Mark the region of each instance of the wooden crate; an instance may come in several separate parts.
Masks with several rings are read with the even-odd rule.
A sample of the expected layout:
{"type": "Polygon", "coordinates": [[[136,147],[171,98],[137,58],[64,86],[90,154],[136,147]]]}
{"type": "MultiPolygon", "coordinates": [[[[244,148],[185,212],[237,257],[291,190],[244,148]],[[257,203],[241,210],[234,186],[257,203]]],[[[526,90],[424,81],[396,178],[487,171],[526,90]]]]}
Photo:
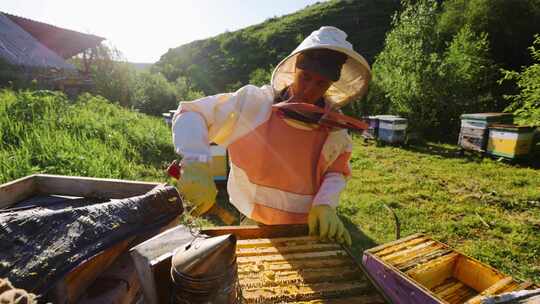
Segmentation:
{"type": "MultiPolygon", "coordinates": [[[[206,228],[201,231],[204,235],[217,236],[231,233],[237,236],[237,259],[239,270],[239,281],[244,298],[244,303],[309,303],[301,300],[314,301],[310,303],[384,303],[384,299],[364,274],[360,263],[356,263],[347,250],[338,245],[320,242],[315,238],[307,236],[307,225],[277,225],[275,226],[234,226],[206,228]]],[[[137,260],[146,275],[144,280],[140,275],[142,284],[148,284],[147,289],[143,286],[143,290],[155,290],[155,294],[145,298],[145,303],[164,303],[162,299],[170,299],[170,288],[158,288],[154,286],[170,286],[170,263],[172,250],[165,250],[165,252],[155,252],[137,260]],[[161,274],[163,266],[169,271],[167,275],[161,274]]],[[[153,252],[152,248],[147,248],[138,252],[153,252]]],[[[184,231],[187,240],[192,236],[189,232],[184,231]]],[[[153,240],[157,245],[160,236],[156,236],[153,240]]],[[[177,236],[179,245],[183,238],[177,236]]],[[[166,241],[170,236],[165,236],[162,240],[166,241]]]]}
{"type": "MultiPolygon", "coordinates": [[[[80,202],[75,198],[121,199],[141,195],[163,184],[157,183],[95,178],[63,176],[42,174],[35,174],[4,184],[0,186],[0,209],[15,208],[25,209],[33,207],[55,208],[51,205],[42,205],[60,200],[64,207],[69,206],[77,207],[80,202]]],[[[127,239],[97,254],[80,264],[64,276],[47,295],[56,303],[72,303],[77,302],[82,294],[87,293],[87,290],[101,274],[111,269],[121,269],[117,272],[124,272],[125,259],[114,264],[116,259],[127,250],[130,244],[142,240],[160,232],[161,228],[140,236],[127,239]]],[[[127,285],[131,284],[129,288],[124,288],[124,282],[118,282],[117,286],[108,286],[109,289],[126,289],[126,292],[117,293],[118,298],[111,302],[115,303],[130,302],[139,290],[136,276],[128,276],[127,285]]],[[[85,303],[99,303],[100,300],[93,301],[85,297],[85,303]]],[[[175,220],[165,226],[176,224],[179,221],[175,220]]]]}
{"type": "Polygon", "coordinates": [[[500,294],[506,292],[528,289],[539,288],[528,282],[519,282],[489,266],[456,251],[448,246],[422,234],[417,234],[364,251],[363,264],[367,272],[393,303],[447,303],[451,304],[462,303],[480,303],[482,296],[500,294]]]}

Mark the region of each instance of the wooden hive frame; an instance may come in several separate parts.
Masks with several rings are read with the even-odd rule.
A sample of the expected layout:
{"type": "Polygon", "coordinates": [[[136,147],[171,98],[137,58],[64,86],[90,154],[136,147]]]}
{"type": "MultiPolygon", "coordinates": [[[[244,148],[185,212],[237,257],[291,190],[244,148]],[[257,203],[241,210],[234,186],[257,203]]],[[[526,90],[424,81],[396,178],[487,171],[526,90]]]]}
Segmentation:
{"type": "MultiPolygon", "coordinates": [[[[243,294],[247,288],[261,286],[261,280],[266,280],[265,274],[272,274],[272,280],[288,284],[290,288],[283,288],[284,284],[274,284],[265,288],[260,288],[260,292],[269,292],[274,294],[262,301],[256,295],[247,299],[249,303],[281,303],[282,298],[272,296],[278,293],[294,292],[300,296],[295,301],[286,303],[324,303],[331,304],[360,303],[384,303],[385,299],[362,269],[361,264],[351,257],[345,265],[332,264],[337,258],[330,257],[337,254],[349,257],[351,253],[346,249],[336,244],[318,242],[316,238],[308,236],[308,225],[275,225],[273,226],[230,226],[203,228],[200,233],[207,236],[218,236],[226,234],[234,234],[237,238],[237,257],[240,285],[243,294]],[[347,278],[353,277],[357,279],[356,283],[344,287],[337,284],[315,285],[309,287],[309,283],[316,283],[322,276],[326,278],[333,277],[338,278],[340,275],[347,278]],[[327,255],[331,258],[322,266],[310,259],[303,259],[310,256],[327,255]],[[262,272],[257,262],[272,266],[276,273],[262,272]],[[339,266],[350,266],[348,273],[332,273],[332,270],[339,266]],[[320,292],[329,292],[332,298],[323,300],[316,299],[320,292]],[[303,265],[308,266],[318,265],[316,271],[302,268],[303,265]],[[324,250],[324,252],[307,252],[312,248],[324,250]],[[347,294],[341,294],[344,288],[355,292],[347,294]],[[298,269],[302,271],[302,277],[298,277],[298,269]],[[278,260],[278,263],[265,263],[278,260]],[[278,245],[283,241],[286,246],[278,245]],[[255,268],[253,273],[250,268],[255,268]]],[[[165,303],[170,297],[171,288],[162,288],[170,286],[170,271],[171,259],[174,250],[164,248],[174,243],[177,247],[187,243],[194,236],[190,230],[180,226],[161,234],[146,242],[132,249],[132,252],[143,287],[145,302],[154,304],[165,303]]]]}
{"type": "Polygon", "coordinates": [[[276,225],[274,226],[238,226],[207,228],[201,232],[207,235],[214,236],[232,233],[239,239],[237,243],[237,254],[240,284],[244,294],[244,299],[249,303],[330,303],[336,304],[345,303],[384,303],[385,299],[365,274],[361,264],[354,259],[349,249],[337,244],[321,242],[315,237],[308,236],[308,225],[276,225]],[[290,301],[291,297],[287,295],[297,294],[297,300],[289,302],[280,302],[286,300],[290,301]],[[270,281],[277,284],[264,286],[263,281],[270,281]],[[263,264],[268,265],[266,271],[260,269],[263,264]],[[343,265],[346,255],[350,264],[343,265]],[[320,296],[329,297],[321,301],[320,296]],[[257,268],[253,273],[249,268],[257,268]],[[340,278],[348,280],[341,283],[340,278]],[[276,298],[275,293],[283,296],[276,298]],[[341,272],[334,272],[339,268],[341,272]]]}
{"type": "Polygon", "coordinates": [[[530,282],[519,282],[495,269],[457,251],[442,243],[422,234],[415,234],[408,237],[372,248],[364,252],[363,261],[364,267],[393,303],[449,303],[453,304],[462,303],[473,304],[480,303],[482,297],[507,292],[527,289],[536,287],[530,282]]]}

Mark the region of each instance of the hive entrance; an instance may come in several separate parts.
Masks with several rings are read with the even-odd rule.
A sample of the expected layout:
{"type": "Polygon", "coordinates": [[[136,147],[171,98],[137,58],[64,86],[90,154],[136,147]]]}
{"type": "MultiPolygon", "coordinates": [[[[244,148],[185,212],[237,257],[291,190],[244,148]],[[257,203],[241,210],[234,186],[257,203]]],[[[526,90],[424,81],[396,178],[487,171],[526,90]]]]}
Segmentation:
{"type": "Polygon", "coordinates": [[[237,256],[239,283],[242,290],[242,296],[245,303],[324,303],[357,303],[384,303],[379,297],[373,294],[373,288],[358,266],[340,245],[322,242],[314,237],[289,237],[287,238],[259,239],[246,239],[237,241],[237,256]]]}

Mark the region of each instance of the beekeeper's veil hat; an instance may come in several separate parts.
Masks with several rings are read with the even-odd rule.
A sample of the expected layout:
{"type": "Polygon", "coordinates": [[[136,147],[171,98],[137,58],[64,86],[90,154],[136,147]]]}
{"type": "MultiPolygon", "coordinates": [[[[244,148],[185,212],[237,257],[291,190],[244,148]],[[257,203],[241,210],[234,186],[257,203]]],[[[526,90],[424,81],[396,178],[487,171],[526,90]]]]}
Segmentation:
{"type": "Polygon", "coordinates": [[[339,79],[335,80],[325,94],[325,100],[329,103],[332,108],[341,108],[351,101],[361,97],[366,93],[371,75],[369,64],[360,54],[353,50],[352,44],[346,40],[348,34],[335,27],[325,26],[310,34],[291,54],[280,62],[273,72],[271,82],[274,89],[278,92],[292,84],[298,58],[302,59],[302,53],[307,54],[307,50],[326,49],[333,50],[346,55],[347,57],[338,74],[339,79]]]}

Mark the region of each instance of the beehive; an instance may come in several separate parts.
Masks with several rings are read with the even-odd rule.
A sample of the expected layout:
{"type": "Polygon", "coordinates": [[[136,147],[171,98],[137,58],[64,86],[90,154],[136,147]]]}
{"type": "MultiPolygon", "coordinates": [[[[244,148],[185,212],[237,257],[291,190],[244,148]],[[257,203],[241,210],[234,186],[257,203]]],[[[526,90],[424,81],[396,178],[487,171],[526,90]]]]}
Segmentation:
{"type": "Polygon", "coordinates": [[[464,303],[479,303],[482,296],[493,295],[530,288],[534,288],[532,283],[521,283],[482,263],[456,251],[446,245],[421,234],[418,234],[384,245],[373,248],[364,253],[363,263],[367,271],[394,303],[447,303],[451,304],[464,303]]]}
{"type": "Polygon", "coordinates": [[[486,151],[488,130],[489,125],[499,123],[513,123],[513,115],[509,113],[475,113],[473,114],[465,114],[461,115],[461,125],[458,143],[463,149],[474,151],[482,152],[486,151]]]}
{"type": "Polygon", "coordinates": [[[528,156],[530,152],[534,134],[536,128],[529,126],[523,126],[499,124],[494,124],[489,127],[489,131],[487,151],[490,154],[496,156],[500,156],[511,159],[519,158],[528,156]]]}
{"type": "Polygon", "coordinates": [[[384,142],[395,144],[403,143],[405,140],[406,131],[408,122],[407,119],[396,116],[390,115],[380,115],[375,117],[377,117],[379,121],[378,126],[378,133],[377,138],[384,142]]]}
{"type": "Polygon", "coordinates": [[[381,297],[373,293],[374,288],[364,275],[360,268],[342,247],[338,244],[322,242],[314,237],[303,236],[299,237],[245,239],[237,241],[237,257],[239,281],[242,292],[243,303],[384,303],[381,297]]]}

